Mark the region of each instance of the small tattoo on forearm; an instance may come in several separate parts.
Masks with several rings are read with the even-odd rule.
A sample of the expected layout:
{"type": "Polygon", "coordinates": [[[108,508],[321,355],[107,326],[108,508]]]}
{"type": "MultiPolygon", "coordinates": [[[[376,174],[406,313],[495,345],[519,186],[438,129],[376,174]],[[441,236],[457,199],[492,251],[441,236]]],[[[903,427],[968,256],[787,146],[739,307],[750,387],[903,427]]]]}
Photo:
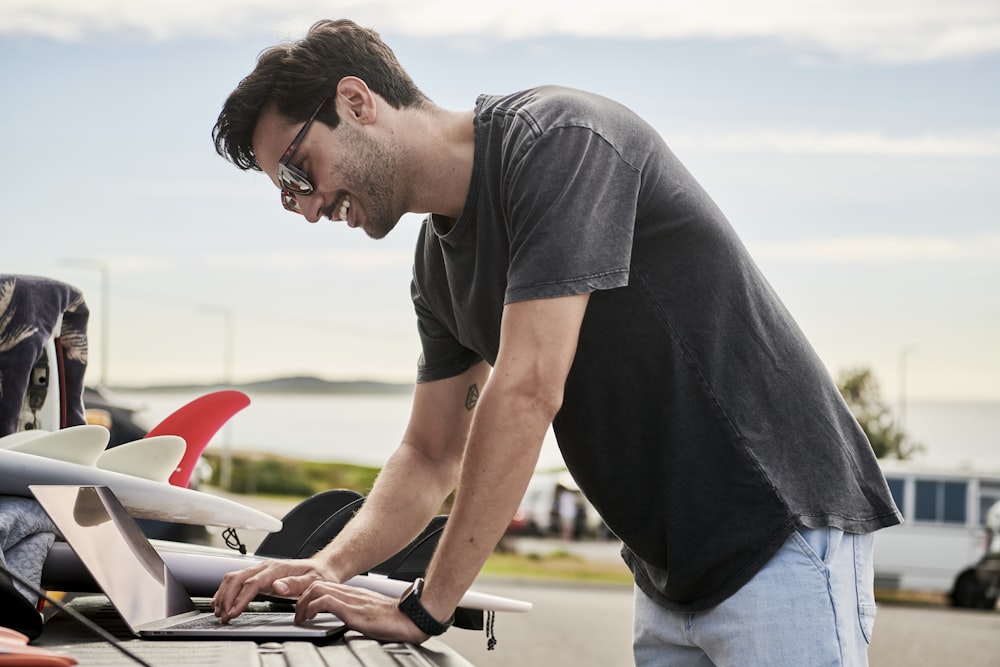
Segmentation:
{"type": "Polygon", "coordinates": [[[479,390],[478,385],[475,383],[469,387],[465,402],[466,411],[472,411],[478,402],[479,396],[479,390]]]}

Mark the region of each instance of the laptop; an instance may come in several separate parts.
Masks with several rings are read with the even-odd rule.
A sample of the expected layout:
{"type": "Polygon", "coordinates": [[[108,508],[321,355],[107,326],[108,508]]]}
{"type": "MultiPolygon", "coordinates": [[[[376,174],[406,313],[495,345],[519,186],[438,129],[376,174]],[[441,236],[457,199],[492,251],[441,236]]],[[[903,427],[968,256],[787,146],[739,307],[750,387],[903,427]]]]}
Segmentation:
{"type": "Polygon", "coordinates": [[[78,486],[30,485],[31,491],[134,634],[149,639],[182,639],[197,638],[259,640],[301,640],[318,641],[336,638],[346,632],[347,626],[335,615],[323,613],[301,625],[294,624],[294,612],[245,612],[224,626],[211,612],[198,611],[192,599],[112,491],[104,486],[78,486]]]}

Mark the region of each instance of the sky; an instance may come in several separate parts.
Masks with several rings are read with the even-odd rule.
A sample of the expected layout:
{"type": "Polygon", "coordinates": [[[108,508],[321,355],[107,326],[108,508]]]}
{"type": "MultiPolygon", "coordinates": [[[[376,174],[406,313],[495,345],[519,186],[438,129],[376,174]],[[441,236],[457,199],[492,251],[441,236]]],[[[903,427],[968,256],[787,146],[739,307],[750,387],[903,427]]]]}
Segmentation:
{"type": "Polygon", "coordinates": [[[346,17],[379,31],[426,95],[446,109],[470,109],[479,93],[505,93],[549,82],[581,88],[616,98],[646,117],[719,204],[834,376],[853,368],[872,368],[886,399],[1000,401],[1000,4],[993,0],[760,0],[751,6],[737,0],[545,1],[472,4],[455,0],[360,0],[341,2],[239,0],[151,2],[127,0],[0,0],[0,273],[45,275],[80,287],[91,309],[89,382],[131,386],[180,382],[247,381],[292,374],[412,382],[419,350],[409,292],[412,247],[421,216],[408,214],[388,237],[377,242],[341,223],[310,224],[280,208],[277,189],[260,173],[240,171],[215,154],[210,133],[223,101],[265,47],[301,36],[316,19],[346,17]]]}

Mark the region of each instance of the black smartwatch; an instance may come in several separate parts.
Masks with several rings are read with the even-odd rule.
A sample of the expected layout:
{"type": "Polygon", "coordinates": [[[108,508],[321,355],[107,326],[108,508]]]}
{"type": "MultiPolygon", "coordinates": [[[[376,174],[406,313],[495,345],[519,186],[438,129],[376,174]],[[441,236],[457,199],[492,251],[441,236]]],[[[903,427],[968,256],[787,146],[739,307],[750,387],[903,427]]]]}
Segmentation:
{"type": "Polygon", "coordinates": [[[404,593],[400,599],[399,608],[414,624],[417,628],[427,635],[434,636],[441,635],[453,624],[455,619],[454,614],[444,623],[437,620],[424,608],[420,601],[420,597],[424,586],[423,578],[417,578],[413,583],[404,593]]]}

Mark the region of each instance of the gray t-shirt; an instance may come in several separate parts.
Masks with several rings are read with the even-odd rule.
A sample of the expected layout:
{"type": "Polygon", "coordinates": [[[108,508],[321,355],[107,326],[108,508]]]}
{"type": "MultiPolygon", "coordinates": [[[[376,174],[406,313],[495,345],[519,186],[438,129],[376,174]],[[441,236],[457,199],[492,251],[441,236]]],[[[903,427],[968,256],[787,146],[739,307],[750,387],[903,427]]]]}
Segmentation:
{"type": "Polygon", "coordinates": [[[719,603],[751,578],[796,527],[834,526],[850,532],[868,532],[901,521],[870,446],[816,354],[759,271],[724,216],[651,127],[623,106],[593,94],[548,86],[502,97],[481,95],[475,109],[475,159],[471,186],[464,210],[451,229],[429,217],[418,242],[412,287],[423,351],[418,370],[419,383],[454,376],[481,360],[496,362],[503,305],[519,301],[591,292],[562,406],[553,426],[564,460],[585,494],[625,546],[624,555],[642,590],[668,608],[695,611],[719,603]]]}

